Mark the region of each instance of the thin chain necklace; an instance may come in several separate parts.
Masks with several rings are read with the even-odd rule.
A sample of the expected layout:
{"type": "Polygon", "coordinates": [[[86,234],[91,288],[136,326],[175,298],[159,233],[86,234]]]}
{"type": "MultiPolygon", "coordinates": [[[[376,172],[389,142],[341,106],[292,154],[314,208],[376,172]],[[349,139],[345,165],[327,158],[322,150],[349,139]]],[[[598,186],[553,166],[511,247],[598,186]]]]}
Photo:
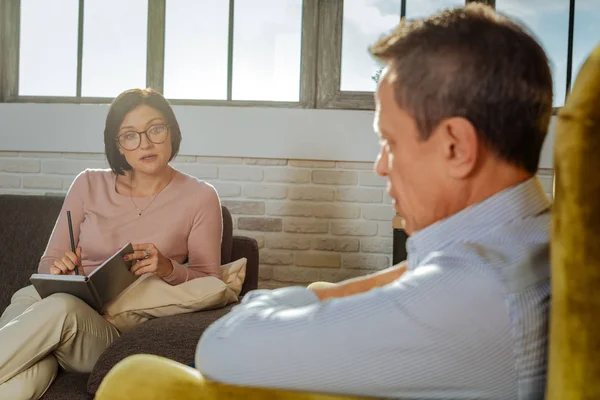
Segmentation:
{"type": "Polygon", "coordinates": [[[147,206],[141,209],[136,204],[133,199],[132,193],[133,183],[133,174],[131,174],[130,179],[130,199],[132,203],[138,212],[138,217],[142,216],[143,212],[150,207],[150,206],[154,201],[159,194],[169,185],[174,176],[174,171],[172,171],[171,176],[169,180],[165,186],[157,193],[154,196],[150,202],[147,206]]]}

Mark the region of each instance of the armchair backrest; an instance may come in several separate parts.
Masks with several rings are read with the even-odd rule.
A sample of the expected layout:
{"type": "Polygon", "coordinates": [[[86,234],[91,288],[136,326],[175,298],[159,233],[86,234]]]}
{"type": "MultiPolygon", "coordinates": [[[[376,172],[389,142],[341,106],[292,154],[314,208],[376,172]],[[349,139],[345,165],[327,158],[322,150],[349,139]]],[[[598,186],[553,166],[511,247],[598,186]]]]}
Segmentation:
{"type": "Polygon", "coordinates": [[[552,400],[575,399],[600,399],[600,393],[600,75],[600,45],[598,45],[582,67],[565,105],[559,112],[555,138],[554,156],[555,174],[555,191],[552,221],[552,242],[551,246],[552,284],[550,343],[547,398],[552,400]]]}

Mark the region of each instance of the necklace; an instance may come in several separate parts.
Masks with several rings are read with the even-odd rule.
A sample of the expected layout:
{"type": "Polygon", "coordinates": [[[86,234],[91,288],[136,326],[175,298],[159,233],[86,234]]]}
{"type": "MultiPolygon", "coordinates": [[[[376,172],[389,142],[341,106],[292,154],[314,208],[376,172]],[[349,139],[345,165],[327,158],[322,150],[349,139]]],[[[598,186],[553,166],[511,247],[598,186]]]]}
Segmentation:
{"type": "Polygon", "coordinates": [[[175,174],[173,173],[172,173],[170,178],[166,185],[159,191],[156,193],[150,202],[147,206],[141,209],[139,208],[133,199],[132,193],[133,181],[133,174],[131,174],[130,181],[130,199],[132,203],[136,209],[138,213],[138,217],[142,216],[143,212],[150,207],[150,206],[154,201],[159,194],[167,187],[173,178],[175,174]]]}

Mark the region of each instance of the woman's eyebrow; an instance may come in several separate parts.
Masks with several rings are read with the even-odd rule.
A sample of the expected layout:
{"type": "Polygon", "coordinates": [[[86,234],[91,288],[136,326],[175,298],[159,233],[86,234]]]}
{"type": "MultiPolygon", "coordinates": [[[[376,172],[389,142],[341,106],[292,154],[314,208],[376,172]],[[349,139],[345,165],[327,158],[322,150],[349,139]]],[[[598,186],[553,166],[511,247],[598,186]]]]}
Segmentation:
{"type": "MultiPolygon", "coordinates": [[[[147,126],[153,122],[157,121],[158,120],[163,120],[163,118],[161,117],[156,117],[147,122],[146,126],[147,126]]],[[[124,126],[120,128],[119,131],[126,129],[135,129],[135,127],[131,126],[124,126]]]]}

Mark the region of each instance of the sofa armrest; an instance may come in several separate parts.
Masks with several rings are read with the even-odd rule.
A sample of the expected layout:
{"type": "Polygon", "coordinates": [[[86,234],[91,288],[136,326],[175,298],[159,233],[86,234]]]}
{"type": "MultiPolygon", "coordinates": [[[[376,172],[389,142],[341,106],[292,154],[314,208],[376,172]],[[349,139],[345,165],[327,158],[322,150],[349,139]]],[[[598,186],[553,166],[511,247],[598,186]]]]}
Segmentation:
{"type": "Polygon", "coordinates": [[[240,295],[241,296],[252,290],[257,289],[258,285],[259,255],[258,242],[253,238],[242,236],[233,236],[232,260],[237,260],[243,257],[247,258],[246,272],[246,276],[240,295]]]}
{"type": "Polygon", "coordinates": [[[195,351],[200,337],[206,328],[215,321],[228,313],[235,304],[232,304],[223,308],[195,312],[173,316],[152,319],[141,324],[132,330],[125,333],[115,340],[99,358],[90,375],[87,386],[89,394],[94,395],[101,381],[111,368],[126,357],[137,354],[151,354],[167,358],[181,363],[188,364],[194,361],[195,351]]]}

